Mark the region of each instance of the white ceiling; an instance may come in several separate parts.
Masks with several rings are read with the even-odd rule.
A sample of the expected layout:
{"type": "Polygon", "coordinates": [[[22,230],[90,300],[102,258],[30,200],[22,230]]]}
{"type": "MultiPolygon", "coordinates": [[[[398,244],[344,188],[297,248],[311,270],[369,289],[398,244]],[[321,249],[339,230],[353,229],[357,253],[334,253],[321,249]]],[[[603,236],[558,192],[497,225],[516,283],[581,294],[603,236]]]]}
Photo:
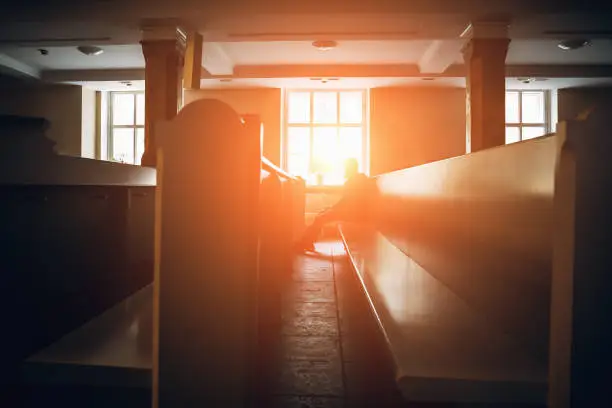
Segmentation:
{"type": "Polygon", "coordinates": [[[329,51],[321,51],[313,47],[310,41],[247,42],[231,42],[219,43],[236,65],[262,65],[285,64],[413,64],[417,63],[432,41],[420,40],[401,40],[399,41],[340,41],[337,48],[329,51]]]}
{"type": "MultiPolygon", "coordinates": [[[[320,10],[309,13],[252,13],[246,18],[235,11],[218,14],[198,14],[195,10],[204,7],[201,1],[174,0],[170,6],[161,0],[127,0],[120,16],[113,8],[114,0],[81,0],[78,6],[63,16],[59,14],[35,16],[43,10],[39,8],[30,14],[28,20],[8,19],[5,14],[0,17],[0,43],[0,65],[30,76],[40,75],[45,79],[64,82],[86,82],[102,88],[102,83],[118,84],[117,79],[141,80],[144,61],[140,45],[139,20],[134,13],[146,10],[146,17],[167,16],[169,12],[161,9],[176,7],[172,15],[182,16],[185,24],[203,35],[209,46],[207,56],[215,61],[209,61],[210,75],[205,73],[203,82],[209,86],[235,87],[240,86],[313,86],[308,77],[346,77],[350,73],[359,78],[346,78],[320,86],[385,86],[390,85],[463,86],[462,71],[446,72],[434,81],[422,81],[420,77],[440,71],[422,69],[432,52],[445,61],[443,66],[464,64],[459,47],[451,46],[474,17],[474,10],[496,9],[502,2],[472,1],[468,11],[462,11],[458,2],[444,9],[444,14],[432,12],[440,0],[425,2],[419,7],[430,8],[428,13],[406,13],[414,4],[406,2],[405,12],[334,14],[320,10]],[[331,51],[321,52],[310,45],[316,39],[335,39],[340,45],[331,51]],[[102,46],[104,53],[98,56],[86,56],[78,52],[76,46],[85,44],[102,46]],[[219,82],[218,76],[234,76],[233,82],[219,82]],[[48,55],[40,55],[39,48],[48,49],[48,55]],[[133,70],[131,75],[119,70],[133,70]],[[147,3],[146,8],[135,7],[147,3]]],[[[506,61],[508,66],[533,67],[538,77],[549,77],[548,86],[566,86],[571,80],[558,79],[568,70],[558,69],[564,66],[573,67],[572,76],[585,76],[577,83],[586,84],[597,82],[599,77],[612,75],[612,15],[602,13],[580,14],[559,14],[553,11],[555,4],[550,0],[545,4],[550,13],[524,13],[534,1],[520,0],[515,5],[508,34],[512,39],[506,61]],[[593,38],[593,45],[574,51],[564,51],[556,47],[560,39],[584,37],[593,38]],[[583,75],[585,67],[602,67],[583,75]]],[[[315,3],[298,3],[293,5],[309,8],[315,3]]],[[[370,0],[370,6],[385,2],[370,0]]]]}
{"type": "Polygon", "coordinates": [[[39,50],[40,47],[22,47],[10,46],[0,47],[0,52],[13,58],[19,61],[41,70],[76,70],[109,69],[144,68],[144,60],[140,44],[131,44],[129,45],[115,45],[101,46],[105,50],[101,55],[95,56],[88,56],[79,52],[75,46],[63,47],[57,46],[53,47],[41,47],[49,52],[47,55],[42,55],[39,50]]]}
{"type": "Polygon", "coordinates": [[[565,51],[557,47],[558,41],[552,40],[515,40],[511,42],[506,62],[508,65],[531,64],[551,64],[555,65],[576,64],[581,65],[604,64],[612,64],[612,40],[608,39],[595,39],[590,46],[571,51],[565,51]]]}
{"type": "MultiPolygon", "coordinates": [[[[320,51],[313,47],[310,41],[238,42],[217,43],[236,65],[248,65],[252,66],[284,64],[289,65],[328,64],[374,64],[378,65],[395,64],[417,64],[432,42],[425,40],[389,40],[387,41],[340,41],[337,48],[329,51],[320,51]]],[[[0,46],[0,52],[30,66],[43,70],[131,69],[144,67],[144,60],[139,43],[129,45],[101,45],[105,52],[98,56],[87,56],[80,53],[75,46],[67,46],[42,47],[48,51],[48,55],[42,55],[37,47],[13,46],[0,46]]],[[[519,65],[566,64],[577,65],[612,64],[612,40],[602,39],[593,41],[592,45],[579,50],[563,51],[557,47],[557,41],[549,40],[515,40],[510,43],[507,59],[507,65],[519,65]]],[[[453,59],[457,65],[463,62],[462,55],[458,51],[453,59]]]]}
{"type": "MultiPolygon", "coordinates": [[[[384,87],[448,87],[465,88],[465,78],[437,78],[433,80],[424,80],[420,78],[343,78],[325,83],[307,78],[278,78],[256,79],[232,79],[231,81],[215,79],[202,79],[200,86],[204,89],[259,88],[318,89],[358,89],[384,87]]],[[[506,89],[558,89],[581,86],[612,86],[612,78],[558,78],[542,80],[527,84],[515,78],[506,78],[506,89]]],[[[76,81],[71,83],[91,89],[102,91],[139,91],[144,90],[144,81],[140,80],[122,82],[114,81],[76,81]]]]}

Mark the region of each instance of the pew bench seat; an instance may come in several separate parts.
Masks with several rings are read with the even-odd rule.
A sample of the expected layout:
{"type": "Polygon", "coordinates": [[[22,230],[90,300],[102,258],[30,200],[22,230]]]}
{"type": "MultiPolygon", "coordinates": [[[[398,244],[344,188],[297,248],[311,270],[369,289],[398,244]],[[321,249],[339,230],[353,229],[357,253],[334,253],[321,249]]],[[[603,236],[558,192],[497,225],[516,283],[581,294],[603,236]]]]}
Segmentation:
{"type": "Polygon", "coordinates": [[[97,386],[117,388],[151,388],[152,354],[152,310],[153,292],[152,285],[149,285],[74,331],[68,334],[55,343],[28,358],[22,366],[22,378],[25,384],[31,386],[61,385],[68,386],[97,386]]]}
{"type": "Polygon", "coordinates": [[[339,230],[351,263],[385,338],[395,365],[397,383],[404,398],[409,401],[472,403],[511,403],[545,405],[547,389],[547,367],[533,359],[511,338],[503,333],[449,289],[391,243],[383,234],[371,227],[342,223],[339,230]]]}

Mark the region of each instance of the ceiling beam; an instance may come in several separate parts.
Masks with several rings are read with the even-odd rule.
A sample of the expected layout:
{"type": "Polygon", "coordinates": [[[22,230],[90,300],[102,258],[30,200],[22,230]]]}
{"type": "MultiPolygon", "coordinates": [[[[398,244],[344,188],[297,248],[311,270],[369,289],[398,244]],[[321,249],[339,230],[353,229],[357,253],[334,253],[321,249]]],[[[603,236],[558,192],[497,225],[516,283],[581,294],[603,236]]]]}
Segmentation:
{"type": "Polygon", "coordinates": [[[204,42],[202,48],[202,67],[211,75],[232,75],[234,72],[234,63],[219,43],[209,42],[204,42]]]}
{"type": "Polygon", "coordinates": [[[200,82],[202,67],[202,61],[203,43],[201,34],[192,31],[187,34],[186,47],[184,59],[183,78],[183,88],[192,90],[200,88],[200,82]]]}
{"type": "Polygon", "coordinates": [[[46,70],[42,72],[41,79],[48,82],[86,82],[91,81],[95,82],[112,81],[130,81],[145,80],[145,73],[144,69],[96,69],[94,70],[46,70]]]}
{"type": "Polygon", "coordinates": [[[458,60],[461,55],[461,50],[465,43],[465,40],[460,39],[456,40],[433,40],[421,57],[418,63],[419,71],[424,74],[440,74],[446,71],[446,69],[458,60]]]}
{"type": "Polygon", "coordinates": [[[39,79],[41,74],[39,69],[31,66],[15,59],[5,54],[0,53],[0,69],[4,72],[10,75],[15,76],[39,79]]]}
{"type": "MultiPolygon", "coordinates": [[[[342,77],[349,78],[376,77],[443,77],[447,78],[460,77],[465,77],[465,68],[463,64],[451,64],[441,73],[422,73],[417,64],[375,65],[309,65],[235,65],[233,75],[212,75],[203,71],[202,79],[223,78],[338,78],[342,77]]],[[[612,65],[506,65],[506,77],[563,78],[612,78],[612,65]]]]}

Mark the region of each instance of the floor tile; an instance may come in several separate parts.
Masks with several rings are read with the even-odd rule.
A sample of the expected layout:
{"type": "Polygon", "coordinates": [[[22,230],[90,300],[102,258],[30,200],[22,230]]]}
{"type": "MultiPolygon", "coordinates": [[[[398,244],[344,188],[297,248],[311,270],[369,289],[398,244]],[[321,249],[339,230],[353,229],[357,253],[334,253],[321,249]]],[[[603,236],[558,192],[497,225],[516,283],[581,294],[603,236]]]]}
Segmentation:
{"type": "Polygon", "coordinates": [[[341,367],[339,363],[328,361],[286,361],[282,364],[279,382],[278,394],[285,395],[328,396],[343,396],[343,383],[341,367]]]}
{"type": "Polygon", "coordinates": [[[335,302],[334,283],[332,282],[297,282],[288,289],[284,298],[285,301],[305,302],[335,302]]]}
{"type": "Polygon", "coordinates": [[[338,337],[338,321],[336,317],[308,317],[293,317],[284,319],[283,323],[282,334],[296,336],[317,336],[338,337]]]}
{"type": "Polygon", "coordinates": [[[297,336],[284,336],[282,340],[283,358],[286,360],[298,360],[321,361],[336,361],[340,359],[340,340],[337,338],[329,337],[297,336]]]}
{"type": "Polygon", "coordinates": [[[308,302],[286,302],[283,307],[283,317],[287,318],[291,316],[297,316],[302,317],[306,316],[313,317],[336,317],[337,313],[335,303],[331,302],[318,302],[314,303],[308,302]]]}
{"type": "Polygon", "coordinates": [[[295,281],[324,281],[329,282],[333,281],[334,277],[332,267],[331,265],[327,266],[323,266],[314,268],[305,268],[301,270],[296,270],[292,275],[292,279],[295,281]]]}

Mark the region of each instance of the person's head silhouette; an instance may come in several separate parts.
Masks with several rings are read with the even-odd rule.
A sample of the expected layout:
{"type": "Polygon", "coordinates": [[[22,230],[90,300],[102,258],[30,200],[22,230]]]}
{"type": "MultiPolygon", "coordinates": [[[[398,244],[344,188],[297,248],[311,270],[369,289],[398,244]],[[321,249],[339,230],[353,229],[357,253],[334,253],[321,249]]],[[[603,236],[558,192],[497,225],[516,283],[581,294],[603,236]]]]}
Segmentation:
{"type": "Polygon", "coordinates": [[[345,161],[345,178],[348,179],[354,176],[359,173],[359,164],[356,158],[350,158],[345,161]]]}

